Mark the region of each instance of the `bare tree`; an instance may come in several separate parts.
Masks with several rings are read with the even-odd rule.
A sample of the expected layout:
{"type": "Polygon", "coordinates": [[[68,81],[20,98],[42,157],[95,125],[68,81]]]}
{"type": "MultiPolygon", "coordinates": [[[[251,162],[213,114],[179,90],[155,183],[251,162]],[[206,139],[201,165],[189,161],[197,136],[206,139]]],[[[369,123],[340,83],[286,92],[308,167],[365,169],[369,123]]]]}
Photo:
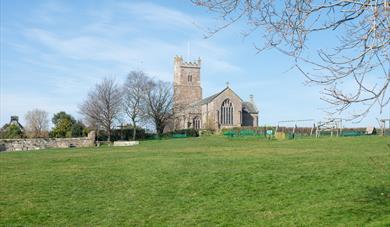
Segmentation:
{"type": "Polygon", "coordinates": [[[296,63],[295,67],[301,71],[307,78],[308,82],[324,86],[323,99],[335,107],[333,113],[339,113],[356,104],[363,104],[364,108],[352,116],[353,118],[364,117],[373,106],[379,106],[381,113],[389,103],[390,63],[389,53],[390,35],[390,4],[388,0],[322,0],[318,1],[296,0],[287,0],[281,1],[271,0],[192,0],[196,5],[204,7],[217,14],[222,18],[223,24],[208,32],[207,38],[221,30],[238,21],[244,20],[249,26],[245,32],[245,36],[258,32],[261,32],[264,45],[254,44],[258,52],[272,48],[276,49],[294,58],[296,63]],[[309,49],[307,44],[311,34],[324,32],[339,37],[332,49],[318,49],[314,55],[308,55],[309,49]],[[343,84],[354,85],[352,89],[347,89],[343,84]],[[309,70],[306,66],[311,66],[309,70]]]}
{"type": "Polygon", "coordinates": [[[173,95],[172,84],[167,82],[159,81],[150,81],[147,87],[145,87],[146,93],[145,99],[146,105],[146,113],[148,117],[152,120],[155,126],[158,135],[161,135],[164,131],[164,129],[173,116],[173,95]]]}
{"type": "Polygon", "coordinates": [[[36,138],[48,137],[48,130],[49,120],[48,118],[49,114],[45,111],[37,109],[33,109],[35,110],[30,111],[25,115],[26,127],[29,137],[36,138]]]}
{"type": "Polygon", "coordinates": [[[94,121],[98,126],[102,126],[106,131],[108,136],[107,141],[111,141],[111,131],[114,125],[114,121],[118,118],[121,111],[121,98],[122,94],[120,89],[113,79],[105,78],[100,84],[96,84],[95,88],[89,92],[87,98],[80,106],[80,111],[85,117],[89,122],[94,121]]]}
{"type": "Polygon", "coordinates": [[[133,130],[133,140],[137,139],[136,138],[136,128],[139,122],[143,120],[145,113],[145,98],[147,93],[145,88],[149,86],[150,82],[150,78],[142,71],[133,71],[129,73],[129,74],[123,86],[123,106],[125,114],[129,117],[132,122],[133,130]]]}

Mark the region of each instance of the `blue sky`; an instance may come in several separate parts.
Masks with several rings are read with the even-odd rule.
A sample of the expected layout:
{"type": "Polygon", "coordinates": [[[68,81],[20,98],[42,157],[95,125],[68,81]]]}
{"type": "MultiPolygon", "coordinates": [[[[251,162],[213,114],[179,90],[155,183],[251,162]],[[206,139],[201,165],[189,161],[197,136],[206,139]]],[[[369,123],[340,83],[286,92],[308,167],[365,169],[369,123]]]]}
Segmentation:
{"type": "MultiPolygon", "coordinates": [[[[19,115],[23,124],[23,117],[26,112],[35,108],[43,109],[52,114],[59,111],[66,111],[79,118],[78,106],[86,96],[88,90],[105,77],[114,77],[120,84],[125,78],[127,73],[132,70],[143,70],[153,77],[167,81],[173,81],[173,57],[180,54],[187,60],[203,59],[201,73],[204,98],[223,89],[229,80],[230,86],[245,100],[252,93],[260,110],[260,125],[275,125],[279,120],[302,119],[312,118],[322,120],[327,117],[324,111],[329,105],[320,100],[320,87],[305,85],[305,78],[296,70],[290,70],[293,63],[289,58],[273,50],[257,54],[253,46],[253,42],[261,42],[260,38],[255,35],[245,39],[241,34],[245,29],[245,23],[238,23],[222,31],[209,39],[204,39],[206,29],[211,28],[219,23],[215,15],[211,15],[204,9],[195,7],[188,1],[82,1],[3,0],[1,1],[0,51],[0,124],[8,122],[11,115],[19,115]],[[188,55],[188,43],[191,49],[188,55]]],[[[364,120],[355,126],[377,125],[376,118],[390,117],[390,111],[385,111],[381,116],[375,108],[364,120]]],[[[311,43],[312,47],[318,44],[331,45],[331,37],[317,36],[311,43]]],[[[351,109],[341,117],[347,116],[355,110],[351,109]]],[[[354,126],[351,122],[346,125],[354,126]]]]}

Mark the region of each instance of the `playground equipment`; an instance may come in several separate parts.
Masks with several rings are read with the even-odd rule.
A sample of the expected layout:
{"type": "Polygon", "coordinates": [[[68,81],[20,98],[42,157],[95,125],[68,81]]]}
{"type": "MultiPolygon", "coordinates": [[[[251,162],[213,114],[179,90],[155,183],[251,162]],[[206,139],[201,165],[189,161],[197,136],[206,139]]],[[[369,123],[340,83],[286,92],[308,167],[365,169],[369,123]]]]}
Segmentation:
{"type": "Polygon", "coordinates": [[[382,119],[380,120],[381,134],[382,136],[389,135],[390,135],[390,118],[388,119],[382,119]],[[388,122],[388,126],[386,129],[386,122],[388,122]]]}
{"type": "Polygon", "coordinates": [[[278,123],[275,132],[276,137],[281,139],[285,138],[287,132],[287,134],[289,139],[294,139],[299,130],[298,129],[302,129],[303,128],[299,128],[298,128],[298,124],[310,123],[310,127],[304,127],[303,129],[307,130],[300,130],[299,134],[300,133],[307,134],[311,136],[312,136],[315,128],[315,120],[313,119],[301,119],[297,120],[288,120],[278,121],[278,123]],[[294,124],[293,127],[287,127],[282,125],[285,124],[283,125],[290,124],[294,124]],[[304,132],[308,130],[310,131],[306,132],[304,132]]]}
{"type": "Polygon", "coordinates": [[[333,118],[331,119],[326,120],[328,121],[323,121],[317,122],[316,129],[316,137],[318,138],[321,134],[321,132],[330,132],[330,134],[332,137],[335,132],[337,137],[338,136],[342,135],[342,130],[343,128],[342,123],[342,119],[340,118],[333,118]]]}
{"type": "Polygon", "coordinates": [[[321,135],[327,134],[331,136],[338,136],[342,135],[343,125],[343,120],[340,118],[330,118],[329,120],[316,122],[314,119],[287,120],[279,121],[275,131],[275,137],[282,139],[288,137],[289,139],[293,139],[298,135],[303,136],[311,136],[315,135],[318,139],[321,135]],[[288,127],[282,126],[287,124],[293,124],[293,126],[288,127]],[[309,126],[303,127],[298,125],[306,124],[307,126],[309,122],[309,126]]]}

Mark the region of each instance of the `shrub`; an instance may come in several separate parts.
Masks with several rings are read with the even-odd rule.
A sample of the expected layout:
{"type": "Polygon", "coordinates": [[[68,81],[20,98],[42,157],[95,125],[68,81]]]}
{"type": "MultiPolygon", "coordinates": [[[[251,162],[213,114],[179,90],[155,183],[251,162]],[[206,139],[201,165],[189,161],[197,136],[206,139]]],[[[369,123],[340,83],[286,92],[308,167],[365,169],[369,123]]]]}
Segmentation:
{"type": "Polygon", "coordinates": [[[257,127],[253,127],[247,126],[249,127],[239,127],[229,128],[225,128],[221,130],[221,134],[224,135],[225,133],[232,132],[236,134],[236,135],[240,135],[241,132],[247,132],[252,131],[253,133],[253,135],[261,135],[265,136],[267,130],[273,130],[274,133],[275,131],[275,127],[265,126],[257,127]]]}
{"type": "Polygon", "coordinates": [[[80,121],[76,121],[72,126],[70,131],[71,137],[82,137],[87,136],[88,133],[85,133],[84,128],[85,130],[85,128],[84,124],[80,121]]]}
{"type": "MultiPolygon", "coordinates": [[[[128,128],[119,129],[115,129],[111,131],[111,141],[124,140],[132,140],[133,136],[133,129],[132,127],[128,127],[128,128]]],[[[136,140],[143,140],[146,138],[146,134],[144,129],[140,128],[137,128],[136,131],[136,140]]],[[[97,138],[98,141],[103,141],[107,140],[108,135],[107,134],[105,131],[99,131],[97,138]]]]}
{"type": "Polygon", "coordinates": [[[53,130],[50,133],[50,137],[62,138],[67,137],[67,138],[76,137],[82,137],[87,135],[84,131],[85,126],[84,125],[80,120],[76,121],[71,115],[66,113],[62,111],[54,115],[52,119],[54,126],[53,130]]]}
{"type": "Polygon", "coordinates": [[[179,130],[176,130],[172,133],[177,134],[184,134],[191,137],[198,137],[199,135],[199,131],[195,129],[183,129],[179,130]]]}
{"type": "Polygon", "coordinates": [[[160,136],[160,139],[165,139],[172,138],[174,134],[186,135],[188,137],[198,137],[199,135],[199,131],[195,129],[179,129],[181,130],[177,130],[170,132],[165,133],[160,136]]]}
{"type": "Polygon", "coordinates": [[[199,133],[199,135],[204,136],[210,136],[214,134],[216,132],[214,130],[204,129],[205,130],[200,130],[199,133]]]}
{"type": "Polygon", "coordinates": [[[51,136],[58,138],[71,137],[71,133],[67,133],[70,132],[71,132],[72,126],[72,122],[70,119],[66,118],[58,118],[60,119],[56,119],[56,124],[51,133],[51,136]]]}
{"type": "Polygon", "coordinates": [[[12,124],[5,128],[5,129],[1,134],[1,138],[8,139],[19,139],[24,137],[23,133],[19,126],[15,125],[16,124],[12,124]]]}

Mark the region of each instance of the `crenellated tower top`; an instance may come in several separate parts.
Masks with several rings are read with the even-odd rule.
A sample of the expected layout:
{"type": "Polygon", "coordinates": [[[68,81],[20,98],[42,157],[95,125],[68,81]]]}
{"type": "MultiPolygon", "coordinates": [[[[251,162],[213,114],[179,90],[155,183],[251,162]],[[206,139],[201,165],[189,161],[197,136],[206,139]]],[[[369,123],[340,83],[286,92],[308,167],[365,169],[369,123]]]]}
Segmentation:
{"type": "Polygon", "coordinates": [[[186,67],[195,67],[200,68],[201,66],[201,60],[199,57],[197,60],[193,61],[187,61],[189,62],[184,61],[182,56],[178,56],[177,54],[174,59],[175,65],[186,67]]]}

